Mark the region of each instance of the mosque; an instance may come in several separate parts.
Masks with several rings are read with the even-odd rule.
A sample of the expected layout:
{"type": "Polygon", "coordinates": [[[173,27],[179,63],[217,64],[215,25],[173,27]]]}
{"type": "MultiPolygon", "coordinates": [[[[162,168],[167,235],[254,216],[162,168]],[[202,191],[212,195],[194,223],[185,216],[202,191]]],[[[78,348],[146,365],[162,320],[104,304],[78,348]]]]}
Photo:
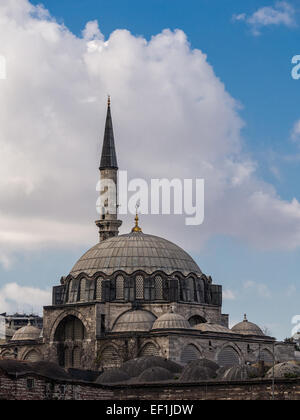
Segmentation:
{"type": "MultiPolygon", "coordinates": [[[[62,277],[60,285],[53,287],[52,305],[44,307],[43,330],[29,324],[19,329],[10,340],[0,345],[0,357],[34,361],[43,360],[56,363],[65,368],[79,368],[87,370],[105,369],[119,366],[124,362],[138,357],[156,355],[184,365],[190,361],[205,358],[216,362],[221,366],[241,365],[263,361],[270,363],[294,359],[294,346],[278,342],[272,337],[266,336],[259,326],[249,322],[247,318],[230,329],[228,315],[222,313],[222,286],[214,284],[211,277],[203,273],[191,256],[178,246],[166,239],[142,232],[137,214],[132,232],[119,236],[119,228],[122,222],[118,218],[117,205],[112,213],[105,209],[96,224],[99,230],[99,242],[79,259],[66,277],[62,277]]],[[[111,113],[110,99],[108,103],[104,138],[100,166],[100,179],[111,179],[117,184],[118,168],[111,113]]]]}

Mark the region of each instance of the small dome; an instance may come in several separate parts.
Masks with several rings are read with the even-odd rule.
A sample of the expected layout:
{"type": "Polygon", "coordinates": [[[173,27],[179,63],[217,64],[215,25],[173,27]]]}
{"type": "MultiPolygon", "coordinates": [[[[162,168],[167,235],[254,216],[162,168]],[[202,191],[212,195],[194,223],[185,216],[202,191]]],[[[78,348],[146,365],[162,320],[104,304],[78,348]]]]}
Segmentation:
{"type": "Polygon", "coordinates": [[[196,382],[204,380],[209,380],[214,378],[217,376],[216,372],[219,366],[215,364],[209,364],[208,361],[204,361],[200,359],[201,360],[195,360],[188,363],[185,367],[180,377],[180,382],[196,382]]]}
{"type": "Polygon", "coordinates": [[[174,376],[170,371],[162,367],[157,366],[146,369],[144,372],[141,373],[137,379],[137,381],[141,383],[156,382],[164,381],[168,380],[172,380],[174,376]]]}
{"type": "Polygon", "coordinates": [[[146,331],[150,331],[155,320],[155,316],[150,312],[142,310],[137,310],[131,311],[126,312],[119,317],[113,327],[112,332],[135,332],[139,331],[142,332],[146,331]]]}
{"type": "Polygon", "coordinates": [[[29,341],[27,340],[33,341],[38,340],[40,336],[41,330],[36,327],[33,326],[29,324],[26,326],[21,328],[15,332],[12,338],[12,341],[29,341]]]}
{"type": "Polygon", "coordinates": [[[129,375],[121,369],[119,368],[115,368],[113,369],[109,369],[104,372],[97,378],[96,383],[99,384],[104,384],[117,383],[126,381],[130,379],[129,375]]]}
{"type": "MultiPolygon", "coordinates": [[[[289,362],[285,362],[275,365],[274,370],[274,376],[277,378],[293,378],[300,377],[300,366],[295,363],[296,362],[290,361],[289,362]]],[[[272,368],[266,373],[266,378],[272,378],[273,376],[273,368],[272,368]]]]}
{"type": "Polygon", "coordinates": [[[229,329],[223,326],[218,324],[206,323],[200,323],[202,324],[198,324],[192,328],[194,328],[202,332],[224,333],[228,333],[232,334],[233,332],[229,329]]]}
{"type": "Polygon", "coordinates": [[[264,334],[260,328],[260,327],[255,324],[250,322],[247,320],[247,316],[245,314],[244,319],[244,321],[237,324],[230,330],[235,333],[245,335],[249,335],[264,336],[264,334]]]}
{"type": "Polygon", "coordinates": [[[227,367],[223,369],[223,373],[221,370],[220,372],[219,379],[227,380],[228,381],[243,380],[247,380],[253,378],[258,378],[259,376],[259,372],[258,368],[250,366],[244,366],[236,365],[238,366],[227,367]]]}
{"type": "Polygon", "coordinates": [[[172,373],[177,373],[182,371],[182,366],[168,359],[163,358],[158,356],[144,356],[138,358],[132,359],[124,363],[121,368],[130,376],[133,377],[139,376],[141,373],[150,368],[157,367],[161,367],[167,370],[172,373]]]}
{"type": "Polygon", "coordinates": [[[166,313],[161,316],[155,321],[153,325],[152,330],[161,329],[191,329],[191,327],[189,323],[184,317],[177,313],[169,312],[171,313],[166,313]]]}

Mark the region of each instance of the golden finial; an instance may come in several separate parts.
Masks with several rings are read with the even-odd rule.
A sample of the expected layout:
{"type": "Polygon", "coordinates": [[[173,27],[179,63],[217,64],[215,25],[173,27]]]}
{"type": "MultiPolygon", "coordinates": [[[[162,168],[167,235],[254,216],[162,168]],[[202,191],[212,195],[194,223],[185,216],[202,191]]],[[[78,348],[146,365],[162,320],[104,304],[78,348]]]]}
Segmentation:
{"type": "Polygon", "coordinates": [[[135,225],[132,230],[132,232],[142,232],[142,229],[140,228],[138,224],[139,220],[138,213],[138,209],[140,205],[139,201],[138,203],[137,201],[136,208],[135,225]]]}
{"type": "Polygon", "coordinates": [[[111,97],[112,96],[108,95],[108,100],[107,104],[108,102],[108,107],[110,107],[111,103],[111,97]]]}

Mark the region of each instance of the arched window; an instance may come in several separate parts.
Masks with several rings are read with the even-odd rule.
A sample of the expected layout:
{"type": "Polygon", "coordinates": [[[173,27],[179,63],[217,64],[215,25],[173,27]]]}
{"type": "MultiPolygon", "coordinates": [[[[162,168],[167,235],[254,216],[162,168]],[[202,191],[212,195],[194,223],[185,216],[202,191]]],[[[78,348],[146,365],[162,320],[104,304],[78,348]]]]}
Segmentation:
{"type": "Polygon", "coordinates": [[[230,347],[224,347],[226,348],[222,349],[218,356],[218,360],[217,361],[218,363],[221,367],[226,366],[232,366],[239,365],[240,363],[240,359],[238,354],[234,348],[230,347]]]}
{"type": "Polygon", "coordinates": [[[125,300],[131,302],[135,300],[135,289],[134,278],[130,277],[125,279],[125,289],[124,294],[125,300]]]}
{"type": "Polygon", "coordinates": [[[78,298],[79,280],[77,279],[71,279],[69,283],[69,287],[68,302],[71,303],[75,302],[79,299],[78,298]]]}
{"type": "Polygon", "coordinates": [[[181,363],[186,364],[190,362],[191,361],[197,360],[201,358],[201,355],[197,347],[192,344],[189,344],[182,350],[180,359],[181,363]]]}
{"type": "Polygon", "coordinates": [[[86,334],[84,326],[82,322],[77,318],[73,316],[68,316],[62,320],[58,326],[55,333],[55,341],[60,342],[67,341],[82,340],[84,339],[86,334]]]}
{"type": "Polygon", "coordinates": [[[80,368],[81,366],[81,351],[79,347],[75,347],[73,350],[72,359],[72,366],[75,368],[80,368]]]}
{"type": "Polygon", "coordinates": [[[141,350],[139,356],[139,357],[150,356],[159,356],[159,351],[157,347],[152,343],[147,343],[141,350]]]}
{"type": "Polygon", "coordinates": [[[145,300],[151,301],[155,300],[156,296],[155,284],[155,280],[156,279],[147,277],[145,280],[145,300]]]}
{"type": "Polygon", "coordinates": [[[42,359],[42,357],[40,353],[34,350],[31,350],[25,355],[24,360],[27,361],[34,362],[41,361],[42,359]]]}
{"type": "Polygon", "coordinates": [[[103,279],[104,278],[100,277],[98,279],[97,277],[96,286],[96,300],[98,301],[102,301],[102,291],[103,279]]]}
{"type": "Polygon", "coordinates": [[[158,275],[159,276],[155,276],[155,299],[160,300],[164,299],[163,298],[163,281],[162,277],[158,275]]]}
{"type": "Polygon", "coordinates": [[[187,300],[188,302],[192,302],[195,301],[195,294],[194,279],[191,277],[186,280],[187,286],[187,300]]]}
{"type": "Polygon", "coordinates": [[[265,349],[260,352],[259,359],[261,361],[263,361],[268,364],[273,364],[273,356],[271,352],[269,350],[265,349]]]}
{"type": "Polygon", "coordinates": [[[82,278],[80,284],[80,301],[83,302],[86,300],[86,279],[84,278],[82,278]]]}
{"type": "Polygon", "coordinates": [[[144,299],[144,277],[141,275],[137,275],[136,278],[136,299],[144,299]]]}
{"type": "MultiPolygon", "coordinates": [[[[85,328],[83,324],[77,317],[73,316],[68,316],[59,323],[55,333],[54,341],[57,342],[58,356],[59,364],[65,367],[74,367],[74,361],[78,360],[78,354],[80,354],[80,347],[82,344],[82,340],[84,340],[86,336],[86,332],[85,328]],[[78,353],[72,351],[78,346],[78,353]],[[75,342],[76,346],[74,347],[75,342]]],[[[80,363],[77,365],[80,366],[80,363]]]]}
{"type": "Polygon", "coordinates": [[[188,320],[192,328],[193,327],[197,325],[202,323],[206,323],[207,322],[206,319],[198,315],[193,315],[195,316],[190,317],[189,320],[188,320]]]}
{"type": "Polygon", "coordinates": [[[124,277],[120,275],[118,275],[116,279],[116,300],[123,300],[124,298],[124,277]]]}
{"type": "Polygon", "coordinates": [[[112,346],[109,346],[104,349],[100,355],[100,364],[102,368],[109,368],[118,367],[122,364],[122,360],[116,349],[112,346]]]}
{"type": "Polygon", "coordinates": [[[189,296],[188,285],[186,281],[186,279],[180,279],[180,298],[182,301],[186,301],[190,300],[188,298],[189,296]]]}
{"type": "Polygon", "coordinates": [[[86,284],[86,297],[87,301],[94,301],[95,299],[95,281],[91,279],[87,279],[86,284]]]}
{"type": "Polygon", "coordinates": [[[203,279],[196,279],[196,298],[197,302],[202,303],[206,302],[205,301],[205,288],[203,279]]]}

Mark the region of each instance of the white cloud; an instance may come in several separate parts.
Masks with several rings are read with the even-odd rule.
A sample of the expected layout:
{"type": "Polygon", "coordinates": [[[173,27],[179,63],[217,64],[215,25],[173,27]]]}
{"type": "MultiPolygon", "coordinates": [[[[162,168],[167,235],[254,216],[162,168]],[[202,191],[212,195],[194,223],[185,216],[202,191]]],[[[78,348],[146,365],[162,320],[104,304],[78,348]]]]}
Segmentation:
{"type": "Polygon", "coordinates": [[[293,128],[291,136],[293,138],[291,139],[297,142],[300,141],[300,120],[296,121],[293,128]]]}
{"type": "Polygon", "coordinates": [[[267,299],[271,298],[271,291],[270,291],[268,286],[265,284],[252,281],[248,281],[244,283],[244,288],[247,289],[254,291],[259,297],[263,298],[267,298],[267,299]]]}
{"type": "Polygon", "coordinates": [[[236,293],[231,290],[223,290],[223,299],[226,300],[231,300],[231,301],[236,299],[236,293]]]}
{"type": "Polygon", "coordinates": [[[10,313],[19,312],[35,313],[42,314],[42,308],[43,306],[51,304],[51,290],[42,290],[37,288],[31,287],[23,287],[15,283],[8,283],[3,286],[0,290],[0,313],[6,312],[10,313]]]}
{"type": "MultiPolygon", "coordinates": [[[[272,186],[257,178],[256,171],[257,164],[243,152],[241,130],[244,124],[239,115],[240,106],[228,93],[202,51],[191,48],[183,31],[165,30],[148,41],[125,30],[116,30],[105,40],[95,21],[88,23],[81,38],[75,36],[64,26],[54,21],[44,9],[38,9],[25,0],[8,0],[0,5],[0,23],[1,53],[7,59],[7,78],[0,86],[0,148],[1,152],[0,181],[1,210],[0,215],[0,261],[7,269],[13,263],[15,252],[31,252],[44,247],[55,249],[62,247],[91,246],[97,241],[97,232],[93,222],[97,216],[95,212],[97,169],[99,163],[107,94],[112,94],[112,109],[119,164],[120,168],[129,170],[129,177],[206,178],[205,224],[197,228],[185,227],[184,216],[161,217],[141,216],[144,231],[167,237],[190,250],[197,250],[213,235],[230,235],[264,248],[297,248],[300,244],[300,205],[296,199],[290,202],[282,201],[272,186]]],[[[128,231],[132,224],[132,217],[124,221],[123,232],[128,231]]]]}
{"type": "Polygon", "coordinates": [[[232,16],[234,21],[245,21],[251,26],[252,30],[255,35],[259,35],[262,27],[271,26],[271,25],[276,26],[283,25],[289,27],[293,27],[296,25],[295,14],[296,13],[294,7],[289,3],[285,1],[277,1],[274,6],[268,6],[259,8],[258,10],[251,15],[248,16],[244,13],[232,16]]]}

